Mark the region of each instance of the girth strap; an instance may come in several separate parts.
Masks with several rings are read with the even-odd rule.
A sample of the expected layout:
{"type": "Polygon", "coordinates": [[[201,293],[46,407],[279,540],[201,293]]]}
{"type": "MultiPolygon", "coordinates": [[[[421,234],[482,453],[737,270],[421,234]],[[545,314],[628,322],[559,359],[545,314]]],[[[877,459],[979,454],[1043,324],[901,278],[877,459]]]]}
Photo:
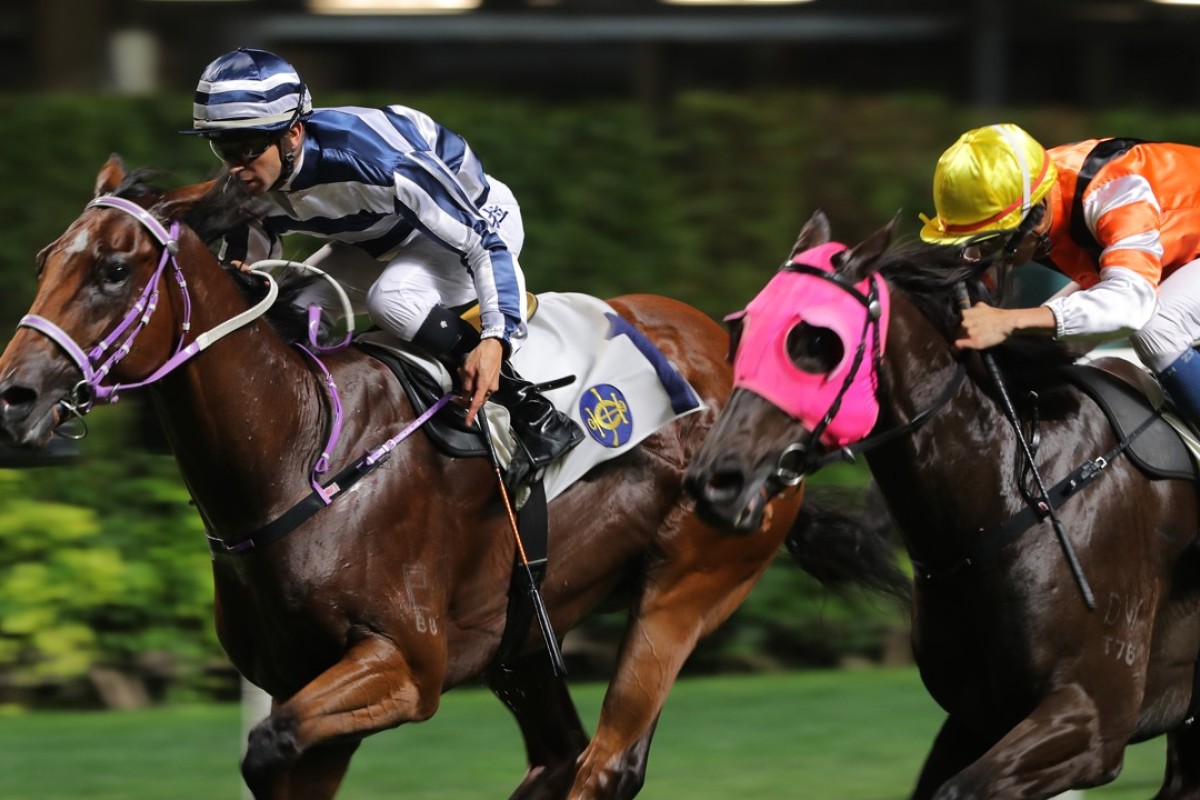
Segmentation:
{"type": "Polygon", "coordinates": [[[338,497],[342,496],[347,488],[375,470],[380,465],[389,458],[392,449],[428,421],[450,402],[452,395],[448,393],[423,412],[394,437],[335,475],[333,479],[321,485],[314,486],[314,490],[277,518],[248,536],[231,543],[211,536],[207,536],[211,552],[215,554],[244,555],[261,548],[281,538],[306,521],[338,497]]]}
{"type": "MultiPolygon", "coordinates": [[[[215,554],[245,555],[262,548],[280,539],[305,522],[327,506],[327,502],[316,490],[308,494],[288,510],[271,522],[260,528],[251,535],[232,543],[227,543],[220,539],[211,536],[207,537],[211,551],[215,554]]],[[[333,486],[343,491],[376,469],[384,460],[368,464],[364,461],[349,465],[322,487],[327,491],[333,486]]]]}
{"type": "MultiPolygon", "coordinates": [[[[1031,504],[1026,506],[1000,526],[981,537],[968,555],[947,567],[932,571],[914,560],[914,571],[917,577],[926,580],[946,577],[989,559],[1005,547],[1018,539],[1029,529],[1044,520],[1046,515],[1040,507],[1031,504]]],[[[1127,450],[1135,440],[1160,418],[1161,414],[1157,412],[1152,414],[1128,436],[1121,438],[1115,446],[1102,455],[1081,465],[1047,491],[1051,505],[1056,508],[1092,482],[1103,475],[1109,465],[1127,450]]]]}

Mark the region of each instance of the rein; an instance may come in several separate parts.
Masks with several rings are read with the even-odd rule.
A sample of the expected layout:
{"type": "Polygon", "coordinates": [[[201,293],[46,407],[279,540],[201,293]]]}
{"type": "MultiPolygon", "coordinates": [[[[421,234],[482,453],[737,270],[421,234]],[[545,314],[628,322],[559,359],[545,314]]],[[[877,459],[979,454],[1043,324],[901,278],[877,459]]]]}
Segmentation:
{"type": "Polygon", "coordinates": [[[814,470],[821,469],[832,463],[843,461],[853,463],[859,455],[867,452],[917,430],[944,407],[957,392],[968,372],[963,361],[958,361],[954,375],[931,405],[924,409],[903,425],[870,436],[860,441],[826,454],[814,462],[814,470]]]}

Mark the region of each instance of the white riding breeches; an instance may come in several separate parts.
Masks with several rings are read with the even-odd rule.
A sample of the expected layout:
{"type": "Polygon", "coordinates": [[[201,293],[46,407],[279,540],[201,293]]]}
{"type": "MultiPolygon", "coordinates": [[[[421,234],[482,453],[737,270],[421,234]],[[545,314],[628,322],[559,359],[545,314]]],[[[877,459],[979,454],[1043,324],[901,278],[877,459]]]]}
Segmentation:
{"type": "MultiPolygon", "coordinates": [[[[347,294],[356,313],[367,313],[375,324],[403,340],[411,341],[435,305],[453,308],[477,301],[477,294],[471,273],[457,253],[417,231],[394,250],[377,259],[355,246],[340,242],[330,242],[306,259],[307,263],[328,273],[339,282],[347,294]]],[[[482,210],[513,255],[519,289],[522,319],[527,318],[525,283],[522,271],[516,263],[524,242],[524,229],[519,206],[508,186],[490,177],[491,189],[482,210]]],[[[335,314],[338,307],[331,288],[323,281],[316,281],[296,298],[296,305],[303,307],[316,303],[335,314]]],[[[526,335],[523,324],[510,343],[515,350],[526,335]]]]}
{"type": "Polygon", "coordinates": [[[1176,270],[1160,284],[1158,291],[1158,306],[1152,317],[1141,329],[1130,336],[1131,343],[1143,363],[1156,372],[1162,371],[1200,340],[1200,260],[1195,260],[1176,270]]]}

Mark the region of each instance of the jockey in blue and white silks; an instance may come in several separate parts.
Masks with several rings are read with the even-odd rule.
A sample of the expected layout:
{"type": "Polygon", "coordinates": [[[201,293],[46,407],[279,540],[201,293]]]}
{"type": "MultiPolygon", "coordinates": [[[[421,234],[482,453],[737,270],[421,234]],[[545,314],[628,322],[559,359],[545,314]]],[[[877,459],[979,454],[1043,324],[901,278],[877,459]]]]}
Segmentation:
{"type": "MultiPolygon", "coordinates": [[[[514,483],[538,472],[581,440],[582,431],[512,370],[508,358],[526,336],[527,307],[524,276],[517,260],[525,237],[519,205],[508,187],[488,174],[465,140],[420,111],[398,105],[377,109],[353,107],[313,109],[307,88],[289,63],[267,51],[242,48],[215,59],[202,74],[193,104],[193,133],[204,137],[248,196],[253,221],[227,235],[218,252],[223,261],[244,269],[257,260],[279,256],[281,236],[298,233],[331,241],[305,260],[332,275],[383,330],[427,349],[459,375],[468,409],[467,425],[489,396],[509,409],[513,431],[526,452],[509,467],[514,483]],[[477,332],[449,309],[479,301],[481,330],[477,332]]],[[[327,299],[321,284],[299,299],[303,305],[327,299]]]]}
{"type": "MultiPolygon", "coordinates": [[[[227,237],[221,256],[225,261],[252,261],[280,255],[279,237],[294,232],[350,244],[380,263],[373,265],[379,281],[367,303],[370,311],[403,338],[411,341],[433,305],[440,301],[452,307],[479,299],[482,313],[482,336],[518,342],[525,336],[524,281],[517,259],[524,237],[519,208],[507,187],[488,176],[465,141],[421,112],[399,105],[382,109],[348,108],[316,109],[304,123],[304,136],[291,176],[257,199],[252,207],[259,221],[239,237],[227,237]],[[419,259],[406,257],[406,251],[426,237],[446,253],[424,247],[419,259]],[[407,274],[415,270],[436,273],[419,279],[407,274]]],[[[332,253],[322,252],[308,262],[328,262],[332,253]]]]}

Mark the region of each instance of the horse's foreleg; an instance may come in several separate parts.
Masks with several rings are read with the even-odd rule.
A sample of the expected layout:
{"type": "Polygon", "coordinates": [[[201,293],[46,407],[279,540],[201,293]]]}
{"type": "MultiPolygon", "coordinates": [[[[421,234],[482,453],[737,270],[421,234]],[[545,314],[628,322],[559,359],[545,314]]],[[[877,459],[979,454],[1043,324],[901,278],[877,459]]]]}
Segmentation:
{"type": "Polygon", "coordinates": [[[1120,771],[1127,736],[1104,736],[1094,700],[1079,686],[1074,684],[1058,690],[1045,697],[1035,710],[1004,736],[979,759],[951,778],[932,795],[935,800],[1044,800],[1070,789],[1098,785],[1112,780],[1120,771]]]}
{"type": "Polygon", "coordinates": [[[326,744],[314,747],[301,753],[274,787],[272,797],[282,797],[291,800],[326,800],[334,797],[348,769],[351,757],[360,745],[360,740],[350,742],[326,744]]]}
{"type": "Polygon", "coordinates": [[[355,643],[340,661],[287,700],[274,706],[270,715],[252,729],[242,767],[243,778],[257,800],[330,800],[337,789],[356,745],[363,737],[411,721],[428,719],[440,703],[441,678],[418,681],[395,643],[375,636],[355,643]]]}
{"type": "Polygon", "coordinates": [[[524,739],[527,756],[528,770],[523,780],[509,800],[549,800],[563,797],[573,780],[576,760],[588,743],[588,738],[563,680],[554,675],[549,655],[545,651],[539,650],[508,662],[488,673],[488,686],[505,704],[516,718],[524,739]]]}
{"type": "Polygon", "coordinates": [[[1154,800],[1200,800],[1200,728],[1194,726],[1170,733],[1167,737],[1167,765],[1164,783],[1154,800]]]}
{"type": "Polygon", "coordinates": [[[948,717],[943,724],[927,757],[910,800],[929,800],[946,781],[982,756],[996,739],[983,739],[972,729],[959,723],[954,717],[948,717]]]}
{"type": "MultiPolygon", "coordinates": [[[[787,525],[776,525],[782,530],[760,531],[748,538],[720,537],[691,517],[681,522],[684,527],[663,546],[668,550],[648,570],[641,598],[633,610],[612,680],[603,702],[596,734],[580,760],[577,775],[569,797],[573,800],[626,800],[635,796],[644,782],[648,748],[665,699],[681,668],[699,640],[727,619],[770,563],[780,546],[787,525]]],[[[796,508],[793,504],[781,512],[789,522],[796,508]]]]}

